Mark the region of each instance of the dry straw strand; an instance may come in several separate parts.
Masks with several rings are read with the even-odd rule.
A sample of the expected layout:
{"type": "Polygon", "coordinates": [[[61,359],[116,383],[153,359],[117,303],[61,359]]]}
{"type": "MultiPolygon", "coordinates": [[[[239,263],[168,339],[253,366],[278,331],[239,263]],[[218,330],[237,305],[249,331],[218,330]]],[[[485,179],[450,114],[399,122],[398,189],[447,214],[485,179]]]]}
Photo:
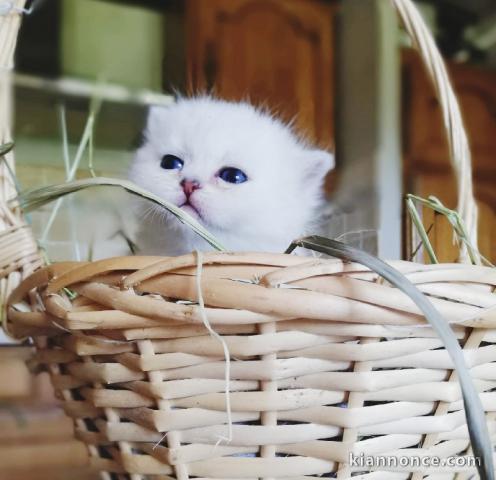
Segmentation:
{"type": "Polygon", "coordinates": [[[492,263],[478,251],[477,246],[473,245],[468,235],[466,227],[463,220],[457,211],[449,209],[443,205],[441,201],[433,195],[426,199],[411,194],[407,194],[407,202],[408,210],[411,216],[415,226],[429,255],[433,263],[438,263],[426,233],[416,209],[414,205],[414,201],[433,210],[437,213],[442,215],[448,220],[452,227],[455,240],[466,248],[470,260],[472,264],[485,264],[492,267],[492,263]]]}

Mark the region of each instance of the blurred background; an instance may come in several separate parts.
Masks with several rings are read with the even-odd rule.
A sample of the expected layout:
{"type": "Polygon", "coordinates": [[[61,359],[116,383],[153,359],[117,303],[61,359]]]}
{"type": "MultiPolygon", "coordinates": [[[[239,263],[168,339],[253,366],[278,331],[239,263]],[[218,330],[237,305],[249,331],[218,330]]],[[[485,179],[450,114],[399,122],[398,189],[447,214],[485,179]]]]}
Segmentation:
{"type": "MultiPolygon", "coordinates": [[[[421,258],[423,254],[414,241],[404,207],[404,193],[438,196],[450,209],[456,206],[456,192],[437,100],[421,64],[387,0],[182,0],[115,1],[93,0],[39,0],[32,3],[32,12],[24,16],[17,49],[14,79],[17,176],[22,189],[65,181],[64,156],[74,160],[85,131],[90,133],[91,148],[82,155],[78,176],[88,176],[91,160],[96,174],[122,178],[138,141],[149,103],[173,103],[175,94],[208,91],[228,99],[249,99],[254,103],[267,105],[286,120],[294,119],[296,127],[315,143],[336,153],[337,169],[328,177],[328,234],[389,258],[421,258]]],[[[417,2],[445,57],[468,129],[473,157],[475,191],[480,210],[480,249],[487,258],[496,261],[496,38],[496,3],[491,0],[440,0],[417,2]]],[[[43,478],[96,478],[84,468],[84,448],[72,438],[72,425],[56,406],[45,376],[30,377],[23,363],[29,352],[24,349],[0,349],[0,430],[0,480],[43,478]]],[[[29,215],[37,236],[42,240],[50,260],[86,259],[126,253],[128,220],[121,206],[130,199],[118,191],[93,191],[66,199],[55,217],[51,205],[29,215]]],[[[440,261],[455,261],[458,249],[447,221],[426,209],[420,212],[440,261]]]]}
{"type": "MultiPolygon", "coordinates": [[[[132,151],[137,144],[148,104],[173,102],[175,93],[212,92],[226,99],[250,99],[253,103],[267,105],[286,120],[294,119],[296,127],[312,141],[335,152],[338,166],[327,182],[330,203],[328,234],[349,241],[388,258],[404,258],[412,253],[403,212],[403,194],[438,195],[447,206],[455,207],[456,197],[437,102],[422,67],[388,2],[377,0],[267,0],[171,0],[165,1],[37,0],[31,14],[25,16],[17,50],[15,84],[16,138],[19,180],[24,188],[64,180],[61,115],[65,113],[71,161],[74,157],[89,115],[91,98],[98,97],[102,101],[93,128],[94,166],[97,175],[124,176],[132,151]]],[[[491,0],[445,0],[417,2],[447,61],[469,132],[474,159],[476,194],[481,203],[481,250],[489,259],[496,256],[489,237],[494,226],[495,126],[496,5],[491,0]]],[[[35,230],[42,236],[51,259],[86,258],[90,250],[95,258],[125,252],[127,247],[123,235],[122,200],[115,191],[91,193],[66,201],[47,230],[52,206],[32,215],[35,230]],[[95,207],[102,203],[108,206],[92,228],[80,225],[94,220],[95,207]]],[[[431,229],[432,242],[445,241],[451,234],[440,220],[431,229]]],[[[448,241],[441,256],[443,260],[455,260],[457,249],[448,241]]],[[[87,165],[87,153],[81,161],[82,176],[87,165]]]]}

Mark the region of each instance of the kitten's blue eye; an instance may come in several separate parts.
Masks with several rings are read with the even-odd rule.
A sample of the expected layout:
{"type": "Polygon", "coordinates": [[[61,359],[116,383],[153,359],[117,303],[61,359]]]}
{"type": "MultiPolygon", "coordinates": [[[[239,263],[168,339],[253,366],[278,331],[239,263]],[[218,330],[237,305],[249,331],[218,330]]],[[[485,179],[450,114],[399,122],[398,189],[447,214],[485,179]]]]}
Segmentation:
{"type": "Polygon", "coordinates": [[[248,179],[247,175],[241,170],[237,168],[231,167],[225,167],[219,171],[218,176],[224,181],[229,183],[238,184],[246,182],[248,179]]]}
{"type": "Polygon", "coordinates": [[[161,167],[165,169],[171,169],[180,170],[183,168],[184,162],[183,160],[176,156],[171,154],[167,154],[162,157],[161,163],[161,167]]]}

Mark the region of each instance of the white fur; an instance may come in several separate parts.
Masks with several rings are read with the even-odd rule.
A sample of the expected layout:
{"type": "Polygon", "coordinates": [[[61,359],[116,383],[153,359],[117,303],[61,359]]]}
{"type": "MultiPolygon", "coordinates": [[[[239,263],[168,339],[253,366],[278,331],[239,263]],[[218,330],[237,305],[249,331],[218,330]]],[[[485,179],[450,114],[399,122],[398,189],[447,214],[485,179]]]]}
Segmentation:
{"type": "MultiPolygon", "coordinates": [[[[205,97],[179,99],[177,103],[167,107],[151,107],[148,119],[143,146],[137,151],[129,171],[129,178],[138,185],[179,206],[186,200],[179,182],[184,178],[198,180],[202,186],[190,196],[200,215],[197,219],[228,249],[234,251],[266,251],[283,252],[293,239],[312,232],[323,197],[322,186],[325,175],[333,166],[333,156],[327,152],[310,148],[293,134],[290,128],[271,116],[246,103],[233,103],[205,97]],[[248,175],[248,181],[241,184],[226,183],[215,175],[224,167],[238,167],[248,175]],[[185,162],[182,170],[165,170],[159,165],[164,154],[174,154],[185,162]]],[[[140,254],[180,255],[196,249],[211,250],[208,244],[175,218],[160,208],[141,203],[139,219],[140,228],[136,241],[140,254]]]]}

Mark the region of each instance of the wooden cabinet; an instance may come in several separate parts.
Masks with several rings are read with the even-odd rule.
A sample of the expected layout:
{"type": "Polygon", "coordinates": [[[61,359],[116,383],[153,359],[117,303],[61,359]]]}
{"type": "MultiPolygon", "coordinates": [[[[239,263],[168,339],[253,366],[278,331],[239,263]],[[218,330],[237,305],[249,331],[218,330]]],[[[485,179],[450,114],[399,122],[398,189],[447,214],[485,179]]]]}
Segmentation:
{"type": "MultiPolygon", "coordinates": [[[[408,51],[403,54],[403,117],[405,154],[405,191],[415,193],[421,196],[435,195],[450,208],[456,207],[457,198],[454,177],[450,166],[447,144],[443,128],[440,109],[429,79],[416,55],[408,51]]],[[[479,247],[483,255],[495,262],[496,258],[496,72],[466,65],[449,64],[448,68],[454,89],[460,104],[469,139],[472,156],[475,195],[479,206],[479,247]]],[[[424,222],[427,228],[433,224],[430,236],[441,261],[454,261],[457,256],[457,247],[453,244],[451,228],[443,218],[435,218],[431,211],[424,210],[424,222]]]]}
{"type": "Polygon", "coordinates": [[[248,99],[257,105],[266,105],[288,121],[294,119],[295,126],[310,138],[325,147],[333,146],[333,19],[334,6],[332,2],[319,0],[188,0],[186,10],[187,53],[189,86],[192,91],[212,91],[223,98],[237,100],[248,99]]]}

